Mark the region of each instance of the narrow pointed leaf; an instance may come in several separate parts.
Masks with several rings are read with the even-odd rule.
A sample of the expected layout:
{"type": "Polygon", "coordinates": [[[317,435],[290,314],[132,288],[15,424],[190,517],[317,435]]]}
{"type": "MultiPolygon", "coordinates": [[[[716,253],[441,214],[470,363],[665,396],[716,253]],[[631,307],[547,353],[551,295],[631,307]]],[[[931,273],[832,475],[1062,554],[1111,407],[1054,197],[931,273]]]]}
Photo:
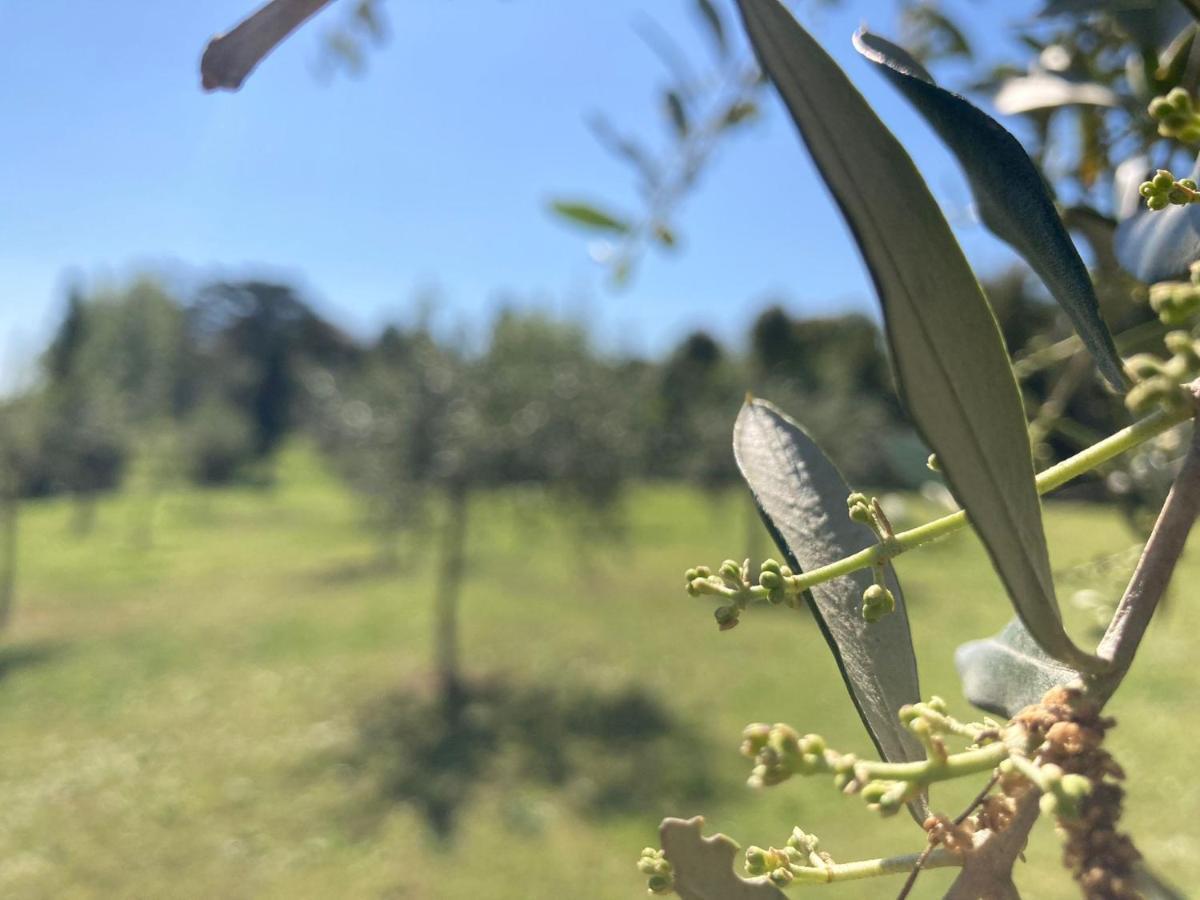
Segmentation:
{"type": "Polygon", "coordinates": [[[722,834],[704,838],[702,831],[704,821],[701,816],[687,820],[665,818],[660,827],[661,845],[673,869],[675,878],[674,891],[682,900],[786,900],[786,895],[772,884],[765,876],[746,880],[735,873],[734,868],[738,846],[733,840],[722,834]]]}
{"type": "Polygon", "coordinates": [[[1055,687],[1070,683],[1079,677],[1078,673],[1049,657],[1037,645],[1019,620],[1012,620],[998,636],[962,644],[955,653],[955,660],[964,694],[971,703],[988,712],[1009,718],[1021,709],[1040,700],[1045,693],[1055,687]]]}
{"type": "MultiPolygon", "coordinates": [[[[833,562],[871,546],[876,540],[870,529],[849,519],[845,501],[851,491],[839,471],[801,426],[767,402],[754,399],[744,404],[734,428],[734,452],[740,469],[779,548],[795,571],[808,571],[833,562]]],[[[890,564],[886,569],[887,585],[896,599],[895,612],[870,625],[861,614],[863,592],[874,582],[868,569],[815,586],[811,591],[811,609],[832,651],[860,717],[883,759],[894,762],[924,759],[920,744],[897,720],[900,707],[920,701],[917,668],[903,596],[890,564]]]]}
{"type": "MultiPolygon", "coordinates": [[[[1138,185],[1153,175],[1154,170],[1144,157],[1127,160],[1118,169],[1116,178],[1117,206],[1119,223],[1115,237],[1115,250],[1119,264],[1137,279],[1147,284],[1188,277],[1190,265],[1200,258],[1200,205],[1174,206],[1158,211],[1149,210],[1137,191],[1138,185]]],[[[1200,163],[1190,175],[1194,178],[1200,176],[1200,163]]]]}
{"type": "Polygon", "coordinates": [[[777,0],[739,0],[749,35],[763,67],[777,86],[817,165],[856,238],[878,292],[901,395],[924,440],[937,453],[949,485],[969,515],[1019,615],[1039,644],[1056,657],[1073,665],[1097,669],[1104,664],[1076,648],[1064,630],[1055,597],[1023,408],[997,323],[940,210],[907,154],[832,60],[777,0]]]}
{"type": "Polygon", "coordinates": [[[1110,332],[1102,318],[1092,280],[1055,207],[1041,173],[1015,137],[962,96],[939,87],[920,65],[899,47],[875,35],[860,30],[853,40],[861,55],[876,64],[937,133],[959,161],[967,177],[981,217],[988,228],[1017,251],[1032,266],[1071,321],[1104,376],[1117,391],[1128,387],[1121,360],[1110,332]]]}
{"type": "Polygon", "coordinates": [[[551,203],[551,210],[559,216],[577,225],[596,230],[627,234],[633,229],[630,223],[590,204],[581,202],[560,200],[551,203]]]}

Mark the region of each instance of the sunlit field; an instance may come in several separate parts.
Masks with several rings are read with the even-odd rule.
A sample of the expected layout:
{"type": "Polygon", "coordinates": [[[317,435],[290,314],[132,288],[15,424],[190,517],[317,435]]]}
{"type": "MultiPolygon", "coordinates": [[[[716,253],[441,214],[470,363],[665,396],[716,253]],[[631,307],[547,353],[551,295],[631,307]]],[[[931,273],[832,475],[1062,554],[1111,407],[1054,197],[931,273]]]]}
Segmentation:
{"type": "MultiPolygon", "coordinates": [[[[819,835],[836,860],[920,849],[923,834],[906,819],[882,822],[857,799],[841,797],[824,781],[794,781],[760,794],[743,787],[748,765],[736,753],[740,730],[747,722],[784,720],[863,754],[870,750],[818,631],[805,617],[787,610],[754,610],[729,634],[716,631],[709,602],[685,596],[680,575],[687,566],[748,552],[748,503],[741,494],[711,496],[681,488],[640,487],[629,493],[623,533],[599,537],[536,496],[516,492],[481,497],[472,510],[462,620],[463,655],[476,695],[464,732],[446,736],[427,706],[432,587],[438,563],[433,540],[407,548],[399,569],[383,568],[353,500],[302,446],[282,457],[276,487],[166,494],[146,529],[146,504],[134,495],[102,500],[91,532],[76,535],[68,501],[30,503],[23,512],[16,614],[0,655],[0,896],[18,898],[123,897],[634,898],[645,892],[634,862],[663,815],[705,813],[710,827],[749,843],[781,843],[795,823],[819,835]]],[[[1200,571],[1200,553],[1186,556],[1169,609],[1151,630],[1133,674],[1109,710],[1119,719],[1111,748],[1130,773],[1126,824],[1155,868],[1182,886],[1200,880],[1200,786],[1187,769],[1200,716],[1195,686],[1200,613],[1190,594],[1200,571]]],[[[963,714],[950,647],[1001,629],[1011,610],[976,543],[962,535],[899,559],[927,694],[941,693],[963,714]]],[[[1065,598],[1088,581],[1068,569],[1136,542],[1118,515],[1100,507],[1051,503],[1047,526],[1065,598]]],[[[1075,897],[1048,824],[1040,823],[1018,883],[1030,898],[1075,897]]],[[[835,897],[876,897],[900,884],[876,882],[814,889],[835,897]]],[[[953,814],[978,786],[964,783],[933,801],[953,814]]],[[[915,896],[941,896],[951,875],[923,874],[915,896]]],[[[1082,638],[1090,625],[1081,613],[1071,624],[1082,638]]],[[[913,517],[934,510],[910,501],[913,517]]],[[[1092,579],[1108,590],[1112,573],[1092,579]]]]}

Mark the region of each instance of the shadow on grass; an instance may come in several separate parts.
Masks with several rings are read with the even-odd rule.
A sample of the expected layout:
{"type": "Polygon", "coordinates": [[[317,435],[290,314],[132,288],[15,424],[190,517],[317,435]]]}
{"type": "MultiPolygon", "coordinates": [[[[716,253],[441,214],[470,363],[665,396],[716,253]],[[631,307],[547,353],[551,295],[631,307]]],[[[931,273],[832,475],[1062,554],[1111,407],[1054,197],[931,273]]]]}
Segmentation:
{"type": "Polygon", "coordinates": [[[709,744],[694,727],[681,722],[655,697],[636,686],[608,692],[579,687],[524,686],[491,680],[461,685],[456,701],[428,692],[397,692],[370,706],[360,718],[357,744],[349,761],[352,769],[367,782],[371,808],[362,811],[376,820],[398,804],[409,805],[420,813],[437,839],[452,839],[458,819],[477,787],[488,782],[550,786],[585,814],[597,816],[628,812],[670,813],[712,798],[715,785],[709,744]]]}
{"type": "Polygon", "coordinates": [[[59,655],[65,648],[61,642],[43,640],[19,644],[0,645],[0,680],[4,679],[15,672],[47,662],[53,657],[59,655]]]}

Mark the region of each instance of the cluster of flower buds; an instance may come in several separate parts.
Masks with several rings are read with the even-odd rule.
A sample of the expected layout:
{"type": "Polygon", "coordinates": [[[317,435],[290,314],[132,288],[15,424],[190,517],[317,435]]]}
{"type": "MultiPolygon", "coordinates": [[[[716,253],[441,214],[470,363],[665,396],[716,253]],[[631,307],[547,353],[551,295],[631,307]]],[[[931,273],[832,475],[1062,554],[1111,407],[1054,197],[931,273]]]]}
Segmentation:
{"type": "Polygon", "coordinates": [[[674,875],[672,865],[665,857],[664,850],[646,847],[642,852],[637,864],[639,871],[648,877],[647,886],[649,894],[660,896],[668,895],[674,892],[674,875]]]}
{"type": "Polygon", "coordinates": [[[1194,262],[1191,267],[1191,279],[1186,282],[1161,282],[1150,287],[1149,300],[1151,307],[1165,325],[1172,327],[1180,327],[1191,323],[1200,311],[1200,264],[1194,262]]]}
{"type": "Polygon", "coordinates": [[[1139,185],[1139,193],[1144,198],[1149,209],[1154,210],[1161,210],[1170,205],[1184,206],[1200,200],[1197,183],[1192,178],[1177,180],[1172,173],[1166,170],[1158,170],[1152,179],[1139,185]]]}
{"type": "Polygon", "coordinates": [[[1173,411],[1181,410],[1190,402],[1188,393],[1183,385],[1200,375],[1200,343],[1188,331],[1169,332],[1164,338],[1166,348],[1172,355],[1166,361],[1150,354],[1138,354],[1126,359],[1126,368],[1137,382],[1125,397],[1126,406],[1135,414],[1142,414],[1158,407],[1173,411]]]}
{"type": "Polygon", "coordinates": [[[690,568],[685,573],[686,589],[690,596],[718,596],[730,602],[715,609],[714,616],[721,630],[727,630],[736,626],[744,609],[755,599],[764,600],[774,605],[784,604],[794,608],[800,606],[802,593],[791,581],[796,575],[790,567],[770,558],[761,564],[756,585],[750,579],[750,561],[739,563],[732,559],[724,561],[715,573],[706,566],[690,568]]]}
{"type": "Polygon", "coordinates": [[[808,775],[832,771],[824,739],[818,735],[808,735],[802,736],[788,725],[756,723],[749,726],[744,730],[740,751],[743,756],[753,760],[755,764],[748,782],[753,787],[764,787],[779,784],[795,774],[808,775]]]}
{"type": "Polygon", "coordinates": [[[1158,124],[1158,132],[1162,137],[1175,139],[1185,143],[1200,143],[1200,119],[1195,110],[1190,96],[1187,90],[1177,86],[1164,96],[1155,97],[1148,106],[1148,113],[1158,124]]]}
{"type": "Polygon", "coordinates": [[[786,886],[805,870],[824,869],[833,865],[833,860],[827,853],[819,852],[819,839],[814,835],[808,834],[796,826],[783,849],[752,846],[745,852],[745,867],[747,874],[753,877],[766,875],[774,885],[781,888],[786,886]]]}
{"type": "Polygon", "coordinates": [[[800,593],[791,588],[789,584],[789,579],[793,578],[794,574],[790,567],[773,559],[767,559],[760,565],[759,585],[767,591],[767,599],[770,604],[775,605],[784,604],[794,609],[800,606],[800,593]]]}

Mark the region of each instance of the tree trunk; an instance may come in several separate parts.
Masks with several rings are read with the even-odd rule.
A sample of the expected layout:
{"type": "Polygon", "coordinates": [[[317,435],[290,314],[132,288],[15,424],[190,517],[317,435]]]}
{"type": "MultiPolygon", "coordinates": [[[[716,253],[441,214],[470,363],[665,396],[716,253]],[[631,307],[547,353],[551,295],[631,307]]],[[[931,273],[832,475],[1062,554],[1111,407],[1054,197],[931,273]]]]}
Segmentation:
{"type": "Polygon", "coordinates": [[[458,608],[462,585],[468,512],[468,492],[464,486],[456,485],[449,489],[447,510],[442,535],[442,563],[437,592],[434,621],[435,632],[434,639],[436,675],[441,699],[448,711],[454,711],[461,704],[463,689],[459,668],[458,627],[458,608]]]}
{"type": "Polygon", "coordinates": [[[0,502],[0,569],[0,629],[6,628],[11,618],[15,591],[17,568],[19,497],[5,495],[0,502]]]}

